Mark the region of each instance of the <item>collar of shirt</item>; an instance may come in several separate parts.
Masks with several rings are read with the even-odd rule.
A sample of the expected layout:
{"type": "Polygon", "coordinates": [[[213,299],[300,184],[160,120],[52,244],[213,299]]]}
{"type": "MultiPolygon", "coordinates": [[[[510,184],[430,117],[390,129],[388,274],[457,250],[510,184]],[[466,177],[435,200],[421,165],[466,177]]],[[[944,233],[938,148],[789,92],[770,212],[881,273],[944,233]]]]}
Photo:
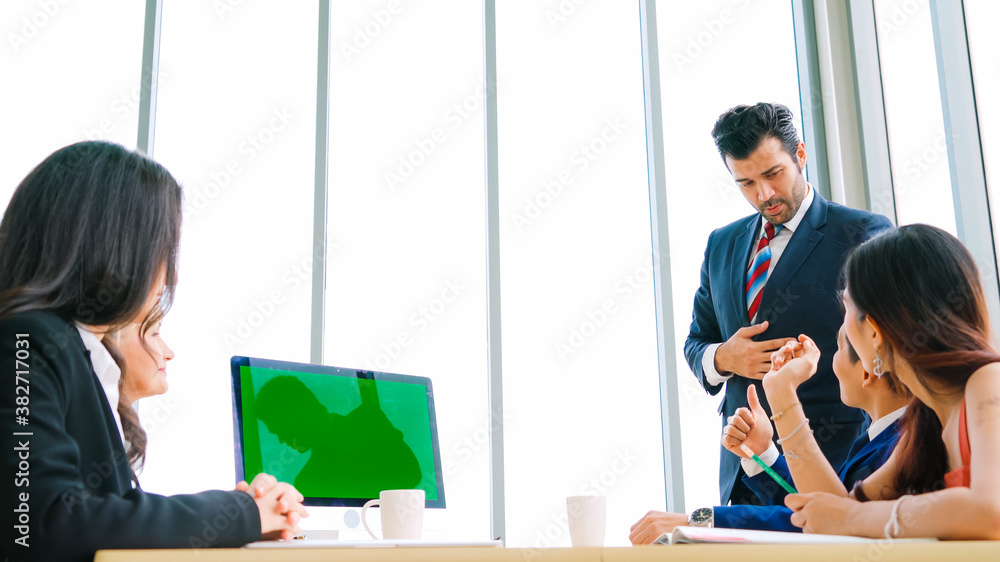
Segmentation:
{"type": "Polygon", "coordinates": [[[121,370],[100,340],[94,334],[81,324],[77,322],[76,327],[85,346],[89,353],[91,363],[95,374],[105,393],[121,439],[124,447],[125,445],[121,420],[117,409],[119,401],[119,383],[121,376],[121,370]]]}
{"type": "Polygon", "coordinates": [[[886,415],[871,423],[867,431],[868,431],[869,439],[873,440],[885,429],[904,414],[906,410],[906,405],[886,415]]]}
{"type": "MultiPolygon", "coordinates": [[[[810,184],[806,181],[807,192],[799,208],[794,216],[788,221],[782,225],[782,229],[778,236],[787,231],[790,235],[796,231],[804,216],[813,202],[815,194],[813,189],[810,184]]],[[[767,221],[761,214],[761,232],[763,232],[763,226],[767,221]]]]}

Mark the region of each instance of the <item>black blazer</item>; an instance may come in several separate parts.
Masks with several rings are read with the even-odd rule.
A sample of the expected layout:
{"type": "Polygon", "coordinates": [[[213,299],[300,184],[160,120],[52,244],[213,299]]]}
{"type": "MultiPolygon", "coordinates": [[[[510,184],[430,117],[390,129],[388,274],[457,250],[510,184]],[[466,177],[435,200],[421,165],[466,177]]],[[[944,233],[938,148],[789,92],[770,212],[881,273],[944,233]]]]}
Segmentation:
{"type": "Polygon", "coordinates": [[[245,492],[215,491],[166,497],[131,488],[131,472],[107,398],[93,370],[88,353],[73,323],[48,312],[32,311],[0,320],[0,479],[0,505],[4,506],[0,521],[0,556],[15,560],[91,560],[98,549],[208,547],[236,547],[260,538],[260,516],[254,500],[245,492]],[[16,370],[27,371],[18,381],[16,370]]]}
{"type": "MultiPolygon", "coordinates": [[[[764,287],[758,312],[758,322],[769,320],[769,329],[754,339],[760,341],[805,334],[815,340],[822,354],[816,374],[798,389],[798,395],[824,454],[833,466],[841,466],[867,420],[862,411],[842,405],[838,382],[832,371],[832,358],[837,348],[836,337],[844,316],[839,301],[841,269],[849,251],[875,234],[892,226],[886,217],[828,202],[816,191],[813,201],[787,245],[764,287]]],[[[691,326],[684,348],[686,360],[705,390],[712,395],[718,394],[723,385],[710,385],[705,378],[701,360],[708,345],[726,341],[739,329],[750,325],[744,293],[746,271],[752,249],[760,228],[760,214],[754,214],[714,231],[709,238],[702,267],[700,287],[695,296],[691,326]]],[[[724,420],[747,402],[746,397],[748,386],[758,382],[735,375],[725,383],[726,390],[719,410],[724,420]]],[[[727,504],[739,471],[739,458],[720,446],[720,494],[722,506],[727,504]]],[[[772,414],[763,389],[758,386],[758,395],[765,410],[772,414]]]]}

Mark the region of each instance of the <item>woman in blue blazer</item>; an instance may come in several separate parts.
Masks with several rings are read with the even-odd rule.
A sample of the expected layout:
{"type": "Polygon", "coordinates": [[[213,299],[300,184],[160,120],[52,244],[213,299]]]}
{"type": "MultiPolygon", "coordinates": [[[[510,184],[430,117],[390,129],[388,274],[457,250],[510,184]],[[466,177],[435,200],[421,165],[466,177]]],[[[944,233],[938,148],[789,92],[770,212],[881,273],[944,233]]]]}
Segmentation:
{"type": "MultiPolygon", "coordinates": [[[[764,387],[771,402],[782,409],[774,414],[780,431],[788,439],[783,445],[786,456],[780,456],[772,441],[772,428],[753,386],[748,389],[749,408],[739,408],[724,429],[723,445],[738,457],[745,457],[739,446],[745,444],[776,472],[803,492],[838,490],[844,495],[857,483],[865,479],[886,462],[898,442],[902,416],[910,399],[910,392],[889,372],[878,378],[865,370],[841,327],[837,339],[838,348],[832,360],[832,368],[839,382],[841,398],[848,406],[864,409],[873,420],[867,431],[856,439],[844,464],[836,472],[821,452],[796,395],[797,388],[816,373],[820,352],[810,340],[791,342],[777,352],[772,370],[764,377],[764,387]],[[785,457],[792,458],[791,470],[785,457]]],[[[681,514],[651,511],[632,527],[630,538],[634,544],[648,544],[678,526],[693,524],[710,525],[715,527],[797,532],[802,530],[791,523],[792,510],[784,506],[785,490],[752,461],[744,458],[741,462],[746,473],[743,480],[765,505],[731,505],[697,510],[706,512],[702,518],[681,514]]]]}
{"type": "Polygon", "coordinates": [[[0,421],[0,505],[9,506],[0,517],[0,557],[15,560],[90,560],[98,549],[240,546],[264,536],[277,537],[298,532],[297,519],[305,514],[299,493],[288,484],[277,484],[255,498],[243,491],[212,491],[167,497],[144,492],[134,481],[122,412],[117,351],[106,334],[151,317],[169,307],[176,278],[176,256],[180,236],[181,190],[175,179],[160,165],[140,154],[107,142],[83,142],[58,150],[33,170],[17,188],[0,225],[0,367],[0,421]]]}
{"type": "MultiPolygon", "coordinates": [[[[745,457],[740,448],[744,443],[767,462],[773,459],[772,469],[803,492],[828,491],[846,495],[855,484],[865,479],[885,463],[895,448],[901,431],[901,419],[911,398],[909,391],[891,372],[871,374],[864,369],[842,326],[837,337],[838,349],[832,360],[833,370],[839,381],[842,401],[847,405],[863,409],[872,420],[866,432],[856,439],[843,465],[835,471],[823,454],[809,422],[798,403],[797,388],[815,374],[820,354],[814,342],[806,336],[800,336],[799,341],[789,343],[775,354],[773,368],[764,378],[763,385],[769,401],[780,410],[774,414],[784,453],[781,457],[772,442],[772,429],[754,391],[748,391],[749,408],[740,408],[725,428],[723,445],[738,456],[745,457]]],[[[801,532],[800,528],[791,524],[792,511],[783,505],[787,492],[750,460],[743,457],[746,484],[766,506],[735,506],[715,508],[716,526],[801,532]]]]}

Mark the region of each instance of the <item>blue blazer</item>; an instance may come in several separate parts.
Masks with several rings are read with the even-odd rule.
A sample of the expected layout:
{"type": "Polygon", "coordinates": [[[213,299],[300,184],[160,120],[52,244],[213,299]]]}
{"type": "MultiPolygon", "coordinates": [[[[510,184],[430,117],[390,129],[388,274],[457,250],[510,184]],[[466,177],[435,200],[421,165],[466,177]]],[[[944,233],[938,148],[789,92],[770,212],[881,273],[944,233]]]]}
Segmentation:
{"type": "MultiPolygon", "coordinates": [[[[752,477],[744,476],[743,480],[766,505],[760,506],[739,505],[735,506],[721,506],[714,509],[716,527],[801,532],[801,528],[794,526],[790,521],[792,511],[784,506],[784,498],[788,493],[764,472],[752,477]]],[[[839,470],[838,475],[849,491],[856,483],[865,479],[886,462],[897,444],[901,427],[897,419],[870,441],[866,432],[855,441],[849,460],[839,470]]],[[[783,455],[772,465],[772,469],[788,481],[792,483],[792,478],[783,455]]]]}
{"type": "MultiPolygon", "coordinates": [[[[806,334],[815,340],[822,354],[816,374],[798,389],[798,394],[825,456],[836,467],[843,463],[854,440],[866,428],[867,418],[862,411],[842,405],[838,381],[832,371],[832,357],[836,350],[836,337],[843,318],[839,297],[842,264],[851,250],[874,235],[893,226],[884,216],[828,202],[816,191],[813,201],[787,245],[764,287],[758,312],[758,322],[769,320],[769,329],[755,338],[759,341],[806,334]]],[[[725,385],[725,393],[719,408],[723,422],[741,406],[746,406],[747,387],[758,382],[736,375],[722,385],[711,385],[705,379],[701,361],[708,345],[726,341],[739,329],[750,325],[744,293],[746,270],[752,248],[760,230],[760,214],[754,214],[714,231],[709,237],[702,266],[700,286],[695,296],[690,331],[684,347],[686,359],[693,373],[708,393],[715,396],[725,385]]],[[[727,504],[740,469],[738,457],[725,450],[720,444],[720,496],[722,504],[727,504]]],[[[772,414],[764,392],[758,386],[758,395],[765,410],[772,414]]]]}

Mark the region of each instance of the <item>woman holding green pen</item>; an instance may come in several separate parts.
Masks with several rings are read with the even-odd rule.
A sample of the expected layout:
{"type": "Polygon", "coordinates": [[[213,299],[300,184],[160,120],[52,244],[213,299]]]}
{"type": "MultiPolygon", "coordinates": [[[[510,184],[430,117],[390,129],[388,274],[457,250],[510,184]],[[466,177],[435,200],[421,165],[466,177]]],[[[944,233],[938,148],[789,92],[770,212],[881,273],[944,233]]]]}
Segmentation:
{"type": "MultiPolygon", "coordinates": [[[[635,544],[650,544],[662,534],[682,525],[698,525],[731,528],[800,532],[791,522],[792,511],[782,504],[793,483],[804,491],[813,491],[810,486],[824,486],[846,497],[851,486],[867,477],[887,460],[897,442],[900,417],[911,395],[889,372],[878,378],[866,372],[841,327],[837,340],[838,348],[833,358],[833,370],[839,381],[842,399],[846,404],[865,410],[874,421],[867,431],[856,440],[845,463],[835,473],[813,442],[795,446],[795,435],[789,447],[791,455],[803,457],[786,461],[772,443],[773,429],[766,413],[760,405],[754,386],[748,390],[748,401],[751,407],[738,409],[725,428],[724,444],[730,450],[743,456],[744,482],[757,496],[763,505],[737,505],[698,509],[690,515],[685,514],[650,511],[630,529],[630,540],[635,544]],[[786,482],[781,486],[747,457],[755,455],[766,468],[786,482]],[[835,482],[813,478],[814,474],[832,476],[835,482]],[[795,463],[794,475],[788,468],[795,463]],[[741,453],[745,447],[750,453],[741,453]]],[[[815,373],[819,353],[795,353],[793,349],[802,349],[801,342],[795,342],[777,362],[779,368],[768,373],[767,378],[775,396],[768,394],[772,404],[781,397],[776,390],[785,386],[792,397],[795,389],[815,373]]],[[[805,418],[798,407],[783,416],[793,425],[800,425],[805,418]]],[[[815,440],[807,421],[797,432],[805,439],[815,440]]],[[[783,423],[780,435],[790,436],[790,430],[783,423]]],[[[815,420],[821,434],[824,430],[822,420],[815,420]]]]}
{"type": "Polygon", "coordinates": [[[787,496],[785,504],[795,511],[791,522],[808,532],[892,538],[933,537],[944,539],[1000,539],[1000,407],[1000,355],[993,349],[984,294],[976,264],[966,248],[953,236],[929,225],[909,225],[881,234],[858,247],[845,264],[846,289],[844,295],[846,333],[867,370],[878,376],[890,369],[915,395],[903,419],[904,433],[897,449],[884,466],[854,488],[850,499],[823,492],[787,496]]]}
{"type": "MultiPolygon", "coordinates": [[[[868,476],[885,461],[895,445],[898,431],[896,421],[903,415],[911,394],[889,371],[877,377],[864,369],[842,326],[838,334],[838,350],[833,357],[833,370],[839,381],[842,401],[847,405],[863,409],[872,420],[867,432],[860,437],[852,449],[851,457],[865,448],[876,450],[878,459],[855,464],[856,468],[849,475],[840,474],[831,466],[819,447],[818,441],[836,429],[824,425],[822,420],[810,420],[806,418],[797,397],[797,388],[807,382],[816,372],[821,352],[808,336],[802,335],[795,341],[788,343],[772,355],[772,369],[761,382],[774,412],[770,418],[774,423],[784,455],[779,466],[782,473],[789,473],[800,490],[808,492],[826,492],[847,498],[850,486],[868,476]]],[[[755,452],[765,459],[760,463],[774,465],[778,450],[771,443],[773,432],[766,413],[752,388],[748,391],[748,408],[739,409],[724,429],[723,446],[745,459],[755,452]]],[[[750,480],[760,471],[744,460],[750,480]]],[[[780,504],[784,497],[775,497],[780,504]]]]}

